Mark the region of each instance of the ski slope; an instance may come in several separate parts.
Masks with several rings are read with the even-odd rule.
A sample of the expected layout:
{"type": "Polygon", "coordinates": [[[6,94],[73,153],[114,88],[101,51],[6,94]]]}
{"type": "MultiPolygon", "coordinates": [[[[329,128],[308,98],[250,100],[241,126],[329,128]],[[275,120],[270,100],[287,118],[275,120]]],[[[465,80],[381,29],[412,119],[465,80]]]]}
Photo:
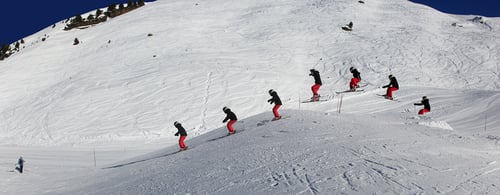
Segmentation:
{"type": "Polygon", "coordinates": [[[0,193],[5,194],[186,194],[362,194],[373,193],[382,194],[449,193],[453,194],[492,193],[498,191],[498,142],[500,138],[500,47],[500,19],[487,17],[482,21],[469,20],[475,17],[444,14],[425,6],[402,0],[372,0],[361,4],[356,1],[268,1],[260,0],[222,1],[187,1],[173,0],[152,2],[137,10],[83,30],[64,31],[62,22],[24,39],[26,43],[21,51],[0,62],[0,167],[7,171],[1,173],[0,193]],[[300,104],[311,96],[310,87],[314,81],[308,74],[311,68],[319,69],[324,83],[319,92],[323,97],[334,97],[327,102],[300,104]],[[269,88],[276,90],[283,101],[282,113],[289,118],[260,125],[262,120],[272,119],[272,106],[266,103],[269,88]],[[225,105],[231,108],[240,120],[235,127],[243,131],[227,138],[209,141],[226,133],[222,109],[225,105]],[[334,94],[348,88],[351,65],[357,68],[367,86],[364,93],[334,94]],[[192,149],[173,155],[168,155],[177,150],[174,121],[180,121],[189,133],[186,143],[192,149]],[[396,101],[386,100],[375,95],[385,93],[381,86],[389,83],[388,74],[397,76],[401,89],[395,92],[396,101]],[[432,112],[424,117],[415,116],[419,108],[412,105],[426,95],[430,100],[432,112]],[[26,172],[21,175],[10,171],[20,155],[26,160],[26,172]],[[348,33],[339,29],[351,20],[355,29],[348,33]],[[74,37],[80,40],[80,45],[72,45],[74,37]],[[339,111],[340,97],[343,105],[339,111]]]}

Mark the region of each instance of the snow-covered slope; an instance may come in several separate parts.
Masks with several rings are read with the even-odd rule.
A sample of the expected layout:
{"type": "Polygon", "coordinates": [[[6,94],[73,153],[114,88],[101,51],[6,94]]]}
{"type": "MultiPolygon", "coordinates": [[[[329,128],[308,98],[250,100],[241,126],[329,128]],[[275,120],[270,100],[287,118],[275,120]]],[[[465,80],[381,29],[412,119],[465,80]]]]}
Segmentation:
{"type": "Polygon", "coordinates": [[[499,18],[486,18],[480,22],[469,20],[475,17],[443,14],[424,6],[403,0],[357,2],[344,0],[278,1],[252,0],[228,1],[221,0],[203,1],[170,0],[153,2],[139,9],[84,30],[63,31],[64,25],[59,23],[27,38],[25,48],[0,63],[0,142],[3,154],[2,167],[9,168],[20,153],[43,154],[32,160],[25,155],[27,162],[38,165],[21,178],[7,173],[8,180],[2,188],[4,193],[22,192],[27,193],[48,192],[90,192],[111,193],[118,188],[124,193],[150,193],[203,192],[232,194],[237,192],[282,193],[300,193],[308,185],[310,193],[333,192],[359,193],[470,192],[477,189],[488,193],[498,188],[485,182],[499,180],[488,173],[496,171],[497,153],[493,152],[500,137],[499,91],[500,87],[500,24],[499,18]],[[364,94],[344,94],[341,115],[337,107],[340,96],[320,104],[298,104],[311,96],[310,87],[313,83],[308,70],[314,68],[320,71],[324,84],[319,91],[322,96],[332,96],[348,87],[350,66],[356,67],[367,84],[364,94]],[[100,166],[163,146],[173,147],[122,163],[139,162],[115,169],[95,170],[91,176],[95,182],[78,187],[79,180],[66,183],[67,177],[54,167],[68,167],[75,172],[88,169],[94,165],[89,155],[96,147],[100,166]],[[267,92],[271,87],[279,93],[291,118],[256,128],[258,121],[271,116],[267,92]],[[236,127],[246,131],[221,141],[206,142],[210,137],[224,132],[222,106],[231,107],[241,120],[236,127]],[[161,156],[177,147],[173,121],[181,121],[189,132],[188,145],[195,146],[192,150],[170,157],[161,156]],[[396,94],[398,101],[388,101],[374,95],[384,93],[380,86],[387,84],[389,73],[398,78],[401,88],[396,94]],[[417,110],[411,103],[418,102],[424,94],[430,98],[433,109],[428,118],[422,119],[415,116],[417,110]],[[350,21],[354,22],[354,32],[345,32],[339,28],[350,21]],[[40,184],[26,189],[16,188],[24,180],[40,184]],[[56,162],[59,155],[69,159],[86,159],[81,162],[56,162]],[[324,167],[331,171],[323,172],[315,163],[333,163],[324,167]],[[313,142],[322,139],[333,142],[316,146],[313,142]],[[229,179],[237,176],[243,179],[228,186],[229,179]],[[298,170],[302,174],[294,181],[288,181],[298,170]],[[389,167],[390,173],[373,166],[380,166],[389,167]],[[71,45],[76,37],[81,41],[79,45],[71,45]],[[383,144],[393,147],[389,155],[383,144]],[[258,174],[270,168],[267,177],[258,174]],[[330,185],[343,179],[348,183],[330,185]],[[479,188],[470,184],[481,180],[479,188]],[[371,151],[373,158],[363,158],[371,151]],[[132,182],[140,186],[133,191],[132,182]],[[451,181],[435,181],[443,177],[451,181]],[[345,129],[353,131],[354,135],[348,134],[345,129]],[[267,140],[266,131],[273,137],[267,140]],[[59,176],[49,180],[48,175],[59,176]],[[54,149],[60,153],[46,152],[54,149]],[[201,175],[210,177],[193,178],[201,175]]]}

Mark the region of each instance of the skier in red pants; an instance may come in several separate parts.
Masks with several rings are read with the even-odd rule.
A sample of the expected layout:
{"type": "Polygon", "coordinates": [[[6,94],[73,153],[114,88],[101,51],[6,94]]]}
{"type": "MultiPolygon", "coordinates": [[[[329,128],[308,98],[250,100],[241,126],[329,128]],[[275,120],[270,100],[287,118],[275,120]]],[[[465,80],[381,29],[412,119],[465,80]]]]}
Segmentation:
{"type": "Polygon", "coordinates": [[[353,67],[350,67],[350,71],[353,75],[353,77],[350,82],[350,91],[356,91],[356,87],[357,88],[359,87],[358,83],[361,81],[361,77],[359,71],[353,67]]]}
{"type": "Polygon", "coordinates": [[[174,124],[174,125],[178,130],[178,132],[174,134],[176,135],[174,136],[178,136],[180,135],[179,141],[180,151],[188,149],[184,142],[187,136],[187,134],[185,130],[179,122],[175,121],[174,124]]]}
{"type": "Polygon", "coordinates": [[[227,107],[223,107],[223,110],[225,114],[226,112],[226,117],[223,121],[223,123],[224,123],[229,120],[229,122],[227,124],[227,128],[229,132],[228,135],[234,134],[235,132],[234,127],[233,129],[233,124],[236,123],[237,119],[236,115],[228,108],[227,107]]]}
{"type": "Polygon", "coordinates": [[[273,108],[274,119],[272,120],[277,120],[281,119],[281,117],[278,111],[278,110],[282,104],[282,103],[277,93],[277,92],[272,89],[271,89],[267,92],[273,97],[267,101],[271,104],[273,104],[274,102],[275,106],[273,108]]]}
{"type": "Polygon", "coordinates": [[[319,101],[319,95],[318,91],[322,84],[319,72],[318,71],[314,69],[310,69],[310,73],[309,76],[313,76],[315,81],[315,83],[311,88],[313,94],[312,101],[319,101]]]}
{"type": "Polygon", "coordinates": [[[421,103],[414,103],[414,105],[423,105],[424,107],[423,109],[419,110],[418,114],[420,115],[424,115],[426,113],[431,111],[431,109],[428,98],[425,96],[423,96],[422,99],[421,103]]]}
{"type": "Polygon", "coordinates": [[[393,100],[393,96],[392,95],[393,91],[395,91],[399,89],[399,87],[398,83],[396,79],[393,75],[389,75],[390,83],[387,85],[383,86],[383,88],[388,88],[386,94],[383,96],[387,99],[393,100]]]}

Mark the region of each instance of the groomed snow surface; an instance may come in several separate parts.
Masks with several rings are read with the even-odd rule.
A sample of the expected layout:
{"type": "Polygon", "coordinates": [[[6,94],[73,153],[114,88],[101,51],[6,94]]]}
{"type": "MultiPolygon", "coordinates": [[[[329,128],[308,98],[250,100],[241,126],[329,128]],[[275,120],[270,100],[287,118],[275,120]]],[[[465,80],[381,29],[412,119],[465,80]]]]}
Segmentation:
{"type": "Polygon", "coordinates": [[[23,49],[0,63],[0,169],[0,194],[494,194],[500,192],[500,92],[500,19],[483,17],[481,21],[470,20],[476,16],[461,16],[444,14],[425,6],[401,0],[346,1],[301,0],[273,1],[262,0],[212,1],[169,0],[152,2],[137,10],[86,29],[66,31],[62,22],[24,39],[26,43],[23,49]],[[324,81],[319,93],[329,101],[310,103],[299,103],[311,97],[310,88],[314,80],[308,75],[311,68],[319,70],[324,81]],[[365,92],[335,94],[348,88],[351,65],[360,70],[365,92]],[[272,121],[271,105],[267,103],[269,89],[276,89],[284,104],[281,109],[284,119],[272,121]],[[228,137],[222,110],[224,106],[230,107],[240,119],[235,126],[237,133],[228,137]],[[187,151],[179,152],[173,121],[180,121],[188,132],[187,151]],[[396,91],[394,101],[384,99],[376,94],[384,94],[389,74],[396,76],[402,89],[396,91]],[[425,94],[430,100],[432,111],[424,116],[415,115],[421,107],[415,105],[425,94]],[[20,155],[26,160],[24,174],[12,170],[20,155]],[[350,21],[355,24],[352,33],[339,29],[350,21]],[[74,37],[80,40],[80,45],[72,45],[74,37]]]}

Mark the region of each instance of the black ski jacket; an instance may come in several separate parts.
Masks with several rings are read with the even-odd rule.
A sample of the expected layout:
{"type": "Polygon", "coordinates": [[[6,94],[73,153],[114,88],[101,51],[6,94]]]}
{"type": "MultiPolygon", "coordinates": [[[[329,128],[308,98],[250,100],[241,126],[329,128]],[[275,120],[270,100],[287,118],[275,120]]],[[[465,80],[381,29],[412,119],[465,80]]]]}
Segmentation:
{"type": "Polygon", "coordinates": [[[223,111],[225,112],[227,116],[226,117],[223,121],[224,122],[228,121],[229,120],[237,120],[237,118],[235,114],[229,109],[225,110],[227,111],[223,111]]]}
{"type": "Polygon", "coordinates": [[[187,134],[185,130],[179,122],[177,125],[174,126],[178,129],[178,132],[174,135],[176,136],[180,135],[183,136],[187,136],[187,134]]]}
{"type": "Polygon", "coordinates": [[[383,88],[392,87],[396,87],[394,88],[399,89],[399,86],[397,81],[395,77],[393,77],[390,79],[390,83],[387,85],[383,86],[383,88]]]}
{"type": "Polygon", "coordinates": [[[356,69],[354,69],[350,72],[352,73],[354,78],[359,78],[357,79],[361,80],[360,72],[356,69]]]}
{"type": "Polygon", "coordinates": [[[420,102],[422,103],[416,103],[413,105],[423,105],[425,109],[429,110],[430,111],[431,111],[431,107],[430,106],[429,101],[428,99],[424,99],[420,102]]]}
{"type": "Polygon", "coordinates": [[[272,104],[273,103],[275,103],[275,105],[282,105],[282,103],[277,93],[278,92],[272,92],[270,95],[273,97],[267,101],[272,104]]]}
{"type": "Polygon", "coordinates": [[[314,77],[315,83],[316,84],[322,85],[322,83],[319,72],[317,70],[313,70],[309,75],[309,76],[313,76],[314,77]]]}

